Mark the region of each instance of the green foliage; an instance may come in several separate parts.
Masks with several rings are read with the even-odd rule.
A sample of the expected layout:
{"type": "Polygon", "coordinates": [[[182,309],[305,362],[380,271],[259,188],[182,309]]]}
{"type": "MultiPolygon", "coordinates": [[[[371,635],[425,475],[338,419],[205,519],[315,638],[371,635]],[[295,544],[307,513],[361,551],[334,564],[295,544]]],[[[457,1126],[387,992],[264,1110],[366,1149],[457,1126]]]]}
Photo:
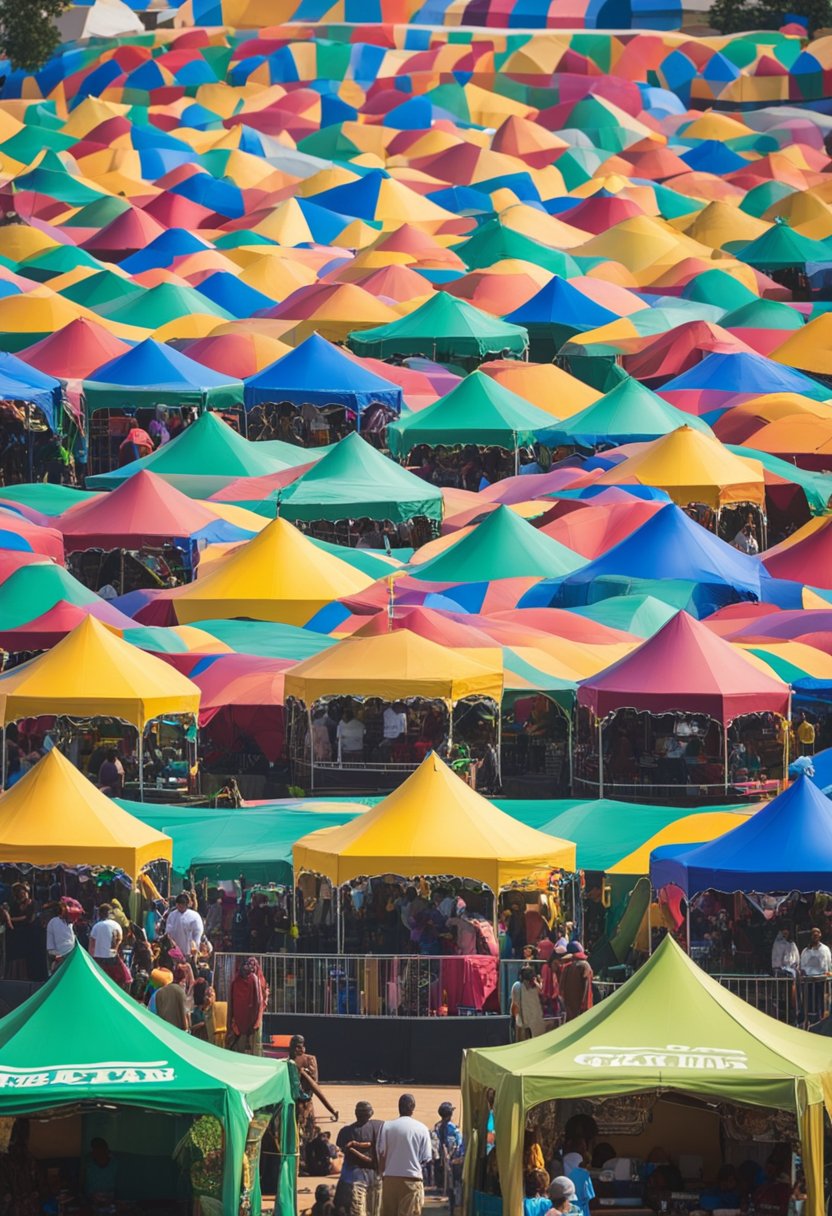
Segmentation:
{"type": "Polygon", "coordinates": [[[70,7],[70,0],[0,0],[0,40],[3,56],[10,60],[13,68],[34,72],[40,69],[54,53],[60,44],[60,36],[54,22],[59,17],[70,7]]]}
{"type": "Polygon", "coordinates": [[[813,35],[816,30],[832,25],[832,0],[783,0],[782,4],[775,0],[716,0],[709,13],[709,23],[724,34],[758,30],[775,30],[784,25],[791,15],[804,18],[808,23],[809,34],[813,35]]]}

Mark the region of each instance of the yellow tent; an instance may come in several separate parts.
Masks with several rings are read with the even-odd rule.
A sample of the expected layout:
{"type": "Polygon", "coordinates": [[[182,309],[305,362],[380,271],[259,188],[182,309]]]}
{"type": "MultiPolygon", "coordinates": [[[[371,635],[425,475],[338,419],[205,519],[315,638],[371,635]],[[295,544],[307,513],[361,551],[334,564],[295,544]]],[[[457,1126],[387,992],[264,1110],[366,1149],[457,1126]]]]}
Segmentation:
{"type": "Polygon", "coordinates": [[[101,792],[54,747],[10,790],[0,797],[0,862],[8,864],[25,863],[37,866],[78,865],[117,868],[134,878],[150,863],[157,860],[172,861],[172,843],[169,837],[138,820],[101,792]]]}
{"type": "Polygon", "coordinates": [[[376,636],[345,638],[337,645],[296,665],[285,677],[285,695],[295,697],[310,706],[324,696],[378,697],[387,700],[420,697],[454,702],[469,696],[485,696],[500,702],[503,686],[502,659],[499,647],[469,652],[448,649],[405,628],[376,636]]]}
{"type": "Polygon", "coordinates": [[[246,618],[304,625],[322,608],[337,599],[356,594],[367,588],[375,580],[334,556],[321,550],[284,519],[275,519],[254,538],[214,565],[205,576],[172,594],[175,614],[181,624],[213,619],[246,618]]]}
{"type": "Polygon", "coordinates": [[[602,394],[553,364],[526,363],[519,360],[495,360],[481,365],[480,370],[489,375],[499,383],[560,420],[564,420],[598,400],[602,394]]]}
{"type": "Polygon", "coordinates": [[[781,364],[811,373],[829,375],[832,370],[832,317],[827,312],[813,319],[799,329],[791,332],[784,342],[773,351],[770,357],[781,364]]]}
{"type": "Polygon", "coordinates": [[[751,503],[764,507],[765,487],[763,468],[758,461],[736,456],[727,450],[718,440],[684,425],[676,430],[644,446],[640,451],[606,472],[598,480],[598,485],[618,485],[635,482],[665,490],[680,506],[694,501],[718,508],[735,503],[751,503]]]}
{"type": "Polygon", "coordinates": [[[47,715],[66,715],[85,718],[111,717],[126,721],[141,730],[146,723],[164,714],[194,714],[198,713],[201,693],[198,687],[162,660],[124,641],[90,615],[51,650],[25,664],[0,675],[0,721],[4,725],[28,717],[47,715]]]}
{"type": "Polygon", "coordinates": [[[576,845],[528,827],[498,809],[454,774],[433,752],[398,789],[349,824],[318,830],[300,839],[293,847],[294,872],[308,871],[323,874],[338,886],[357,877],[391,874],[409,878],[418,875],[449,875],[481,882],[495,892],[555,868],[575,871],[576,845]]]}

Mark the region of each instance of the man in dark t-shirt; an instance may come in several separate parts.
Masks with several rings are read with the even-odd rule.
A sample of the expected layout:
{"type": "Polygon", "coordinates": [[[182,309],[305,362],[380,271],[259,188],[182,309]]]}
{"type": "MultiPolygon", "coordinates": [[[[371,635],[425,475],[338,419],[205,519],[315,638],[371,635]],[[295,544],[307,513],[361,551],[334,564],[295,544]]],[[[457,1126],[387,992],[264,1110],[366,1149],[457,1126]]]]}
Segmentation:
{"type": "Polygon", "coordinates": [[[336,1188],[335,1201],[335,1216],[377,1216],[380,1209],[381,1187],[377,1166],[376,1146],[383,1121],[373,1119],[373,1108],[369,1102],[359,1101],[355,1108],[355,1122],[342,1128],[338,1134],[336,1144],[344,1156],[340,1179],[336,1188]]]}

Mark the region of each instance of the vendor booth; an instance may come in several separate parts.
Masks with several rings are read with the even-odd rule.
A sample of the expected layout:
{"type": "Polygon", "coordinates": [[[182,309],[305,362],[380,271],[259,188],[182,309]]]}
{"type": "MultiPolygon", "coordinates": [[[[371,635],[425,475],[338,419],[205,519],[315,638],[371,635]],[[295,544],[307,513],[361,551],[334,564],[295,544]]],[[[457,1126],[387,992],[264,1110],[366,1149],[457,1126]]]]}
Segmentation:
{"type": "Polygon", "coordinates": [[[727,800],[776,792],[788,769],[788,732],[783,726],[790,713],[789,685],[757,668],[743,653],[682,611],[643,644],[611,667],[579,683],[576,761],[576,784],[604,793],[651,799],[658,796],[707,799],[720,792],[727,800]]]}
{"type": "MultiPolygon", "coordinates": [[[[498,986],[497,942],[491,931],[497,924],[497,902],[504,891],[516,889],[519,906],[525,907],[527,899],[537,906],[541,893],[551,893],[554,902],[566,898],[574,912],[575,846],[570,842],[529,828],[498,809],[464,782],[433,752],[396,791],[344,826],[319,830],[299,839],[292,850],[296,884],[302,885],[303,875],[322,877],[334,892],[338,952],[342,952],[345,935],[355,935],[357,953],[395,954],[399,947],[399,915],[390,919],[386,911],[387,900],[403,896],[411,905],[408,949],[435,956],[421,961],[432,964],[431,1000],[435,1011],[444,1003],[450,1013],[462,1006],[481,1007],[498,986]],[[472,933],[477,937],[474,949],[458,949],[472,933]],[[451,917],[440,909],[439,891],[449,902],[451,917]],[[359,886],[365,895],[360,903],[353,893],[359,886]],[[421,904],[413,904],[418,886],[421,904]]],[[[391,976],[388,983],[407,984],[391,976]]],[[[404,990],[401,1003],[410,999],[404,990]]]]}
{"type": "Polygon", "coordinates": [[[779,1167],[791,1172],[793,1151],[800,1156],[805,1177],[807,1216],[822,1216],[824,1211],[823,1158],[825,1111],[829,1111],[832,1076],[825,1041],[775,1021],[724,989],[687,958],[669,936],[645,965],[611,996],[551,1033],[512,1045],[468,1052],[463,1063],[466,1211],[521,1216],[523,1210],[525,1145],[538,1142],[547,1163],[563,1140],[568,1120],[584,1115],[582,1136],[606,1148],[609,1167],[591,1170],[594,1189],[603,1204],[635,1211],[701,1210],[722,1166],[751,1161],[755,1172],[766,1162],[768,1182],[752,1192],[756,1201],[784,1212],[793,1186],[777,1177],[779,1167]],[[493,1136],[486,1132],[493,1109],[493,1136]]]}
{"type": "MultiPolygon", "coordinates": [[[[668,844],[653,850],[650,860],[650,878],[656,890],[672,887],[683,893],[687,906],[687,937],[691,955],[708,969],[772,973],[772,946],[781,928],[786,928],[800,951],[809,944],[813,925],[825,926],[825,917],[819,914],[820,903],[832,884],[832,803],[806,775],[802,777],[751,818],[715,839],[686,844],[668,844]]],[[[826,976],[819,978],[818,992],[799,1004],[808,1019],[818,1020],[826,1005],[826,976]]],[[[797,968],[790,966],[792,980],[797,968]]]]}
{"type": "MultiPolygon", "coordinates": [[[[7,771],[7,737],[9,725],[28,719],[42,720],[31,725],[43,742],[48,720],[52,742],[62,742],[67,753],[97,779],[109,748],[119,754],[127,776],[134,772],[141,798],[144,794],[146,761],[154,765],[154,773],[161,781],[165,747],[172,751],[168,762],[180,765],[185,785],[190,766],[189,747],[196,740],[187,733],[199,711],[200,689],[160,659],[125,642],[90,615],[50,651],[0,675],[0,722],[2,726],[2,785],[12,774],[7,771]],[[137,730],[137,751],[124,735],[124,723],[137,730]],[[145,732],[154,720],[157,728],[147,735],[153,746],[145,756],[145,732]]],[[[31,730],[27,735],[33,751],[35,743],[31,730]]]]}
{"type": "MultiPolygon", "coordinates": [[[[101,1182],[100,1157],[102,1139],[111,1166],[106,1176],[113,1203],[152,1201],[154,1212],[191,1213],[197,1200],[203,1213],[236,1213],[244,1202],[252,1213],[260,1213],[259,1147],[266,1128],[278,1147],[277,1210],[284,1216],[294,1213],[296,1200],[296,1135],[292,1084],[288,1064],[230,1053],[182,1033],[135,1002],[112,982],[79,944],[46,984],[0,1023],[0,1118],[14,1120],[11,1135],[16,1160],[27,1167],[17,1171],[13,1186],[30,1186],[33,1178],[69,1201],[91,1195],[90,1187],[101,1182]]],[[[32,1197],[24,1192],[14,1196],[22,1212],[32,1197]]]]}
{"type": "Polygon", "coordinates": [[[326,781],[343,783],[352,777],[364,784],[375,774],[374,781],[396,783],[434,749],[439,749],[473,785],[499,782],[500,704],[503,689],[502,652],[496,647],[468,650],[448,649],[403,628],[378,636],[343,639],[337,646],[300,663],[286,673],[284,686],[289,716],[289,751],[293,782],[308,783],[312,790],[326,781]]]}

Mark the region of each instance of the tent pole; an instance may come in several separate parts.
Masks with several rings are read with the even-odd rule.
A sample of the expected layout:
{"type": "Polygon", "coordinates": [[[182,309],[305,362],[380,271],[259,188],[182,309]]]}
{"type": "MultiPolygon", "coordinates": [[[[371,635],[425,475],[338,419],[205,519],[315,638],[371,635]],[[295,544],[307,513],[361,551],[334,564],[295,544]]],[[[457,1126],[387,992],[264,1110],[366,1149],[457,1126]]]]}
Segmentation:
{"type": "Polygon", "coordinates": [[[0,789],[5,790],[6,782],[7,759],[6,748],[6,733],[7,729],[5,721],[2,727],[2,759],[0,762],[0,789]]]}
{"type": "Polygon", "coordinates": [[[603,754],[602,723],[599,719],[598,724],[598,749],[599,753],[598,760],[599,790],[599,798],[604,798],[604,775],[603,754]]]}
{"type": "Polygon", "coordinates": [[[651,882],[650,894],[647,911],[647,949],[648,957],[652,956],[652,926],[651,919],[653,892],[652,884],[651,882]]]}
{"type": "Polygon", "coordinates": [[[791,760],[790,752],[791,744],[792,699],[792,691],[790,685],[788,699],[788,716],[783,725],[783,788],[785,789],[788,783],[789,768],[791,760]]]}
{"type": "Polygon", "coordinates": [[[728,726],[727,722],[723,722],[723,729],[724,745],[723,750],[724,772],[724,794],[726,798],[728,794],[729,776],[729,760],[728,737],[728,726]]]}
{"type": "Polygon", "coordinates": [[[310,773],[310,790],[314,790],[315,786],[314,769],[314,742],[312,722],[312,708],[311,704],[307,706],[307,719],[309,739],[310,773]]]}
{"type": "Polygon", "coordinates": [[[453,701],[449,699],[446,703],[449,717],[448,736],[448,759],[451,760],[451,753],[453,746],[453,717],[454,705],[453,701]]]}
{"type": "Polygon", "coordinates": [[[497,745],[496,749],[497,755],[497,783],[498,791],[502,789],[502,708],[501,703],[497,704],[497,745]]]}
{"type": "Polygon", "coordinates": [[[567,717],[567,738],[568,760],[569,782],[569,789],[570,795],[573,791],[574,785],[574,769],[573,746],[573,726],[571,713],[567,717]]]}
{"type": "Polygon", "coordinates": [[[343,951],[342,897],[341,885],[336,883],[335,894],[336,937],[336,953],[340,955],[343,951]]]}
{"type": "Polygon", "coordinates": [[[514,465],[514,475],[519,476],[519,451],[517,433],[513,431],[513,438],[515,458],[514,465]]]}
{"type": "Polygon", "coordinates": [[[140,801],[144,802],[144,784],[143,727],[140,725],[138,729],[138,743],[137,750],[139,774],[139,789],[140,801]]]}
{"type": "Polygon", "coordinates": [[[686,893],[686,950],[690,958],[691,954],[691,933],[690,910],[690,900],[688,895],[686,893]]]}

